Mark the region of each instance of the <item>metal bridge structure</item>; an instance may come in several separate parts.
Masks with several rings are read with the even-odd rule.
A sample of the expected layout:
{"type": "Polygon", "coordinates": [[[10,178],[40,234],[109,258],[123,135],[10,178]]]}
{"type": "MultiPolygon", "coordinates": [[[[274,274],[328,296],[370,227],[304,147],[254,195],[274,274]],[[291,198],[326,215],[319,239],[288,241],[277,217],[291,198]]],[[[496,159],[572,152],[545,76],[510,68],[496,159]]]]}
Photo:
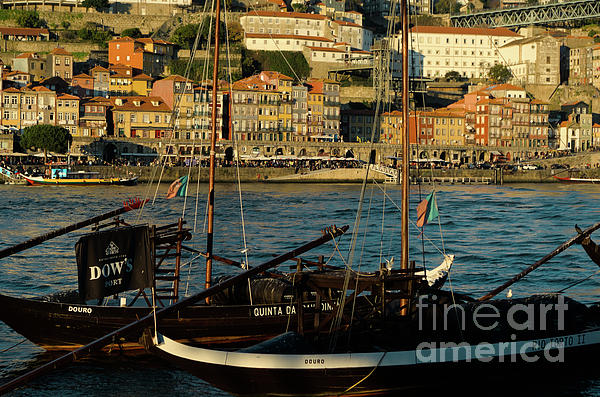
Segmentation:
{"type": "Polygon", "coordinates": [[[517,27],[533,25],[560,24],[567,24],[592,18],[600,18],[600,1],[596,0],[572,0],[568,1],[556,2],[541,5],[536,5],[474,13],[466,15],[458,15],[449,17],[453,27],[517,27]]]}

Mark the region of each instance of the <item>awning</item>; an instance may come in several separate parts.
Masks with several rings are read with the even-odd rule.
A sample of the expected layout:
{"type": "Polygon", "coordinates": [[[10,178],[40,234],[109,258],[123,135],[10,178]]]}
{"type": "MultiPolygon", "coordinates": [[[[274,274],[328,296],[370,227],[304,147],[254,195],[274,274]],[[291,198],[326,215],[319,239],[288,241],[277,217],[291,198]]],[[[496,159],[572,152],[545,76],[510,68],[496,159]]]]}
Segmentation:
{"type": "Polygon", "coordinates": [[[502,155],[500,152],[496,151],[491,151],[490,153],[493,155],[502,155]]]}
{"type": "Polygon", "coordinates": [[[158,155],[158,153],[121,153],[121,156],[126,156],[143,157],[157,157],[158,155]]]}

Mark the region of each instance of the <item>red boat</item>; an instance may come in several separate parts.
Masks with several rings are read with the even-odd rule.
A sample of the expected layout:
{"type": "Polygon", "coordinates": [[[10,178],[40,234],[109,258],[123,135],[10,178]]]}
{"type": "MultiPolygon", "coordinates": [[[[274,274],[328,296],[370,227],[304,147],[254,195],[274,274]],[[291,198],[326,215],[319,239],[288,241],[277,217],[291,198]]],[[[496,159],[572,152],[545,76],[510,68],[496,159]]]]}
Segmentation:
{"type": "Polygon", "coordinates": [[[561,177],[554,175],[552,176],[561,182],[568,183],[588,183],[595,184],[600,183],[600,179],[598,178],[581,178],[565,177],[561,177]]]}

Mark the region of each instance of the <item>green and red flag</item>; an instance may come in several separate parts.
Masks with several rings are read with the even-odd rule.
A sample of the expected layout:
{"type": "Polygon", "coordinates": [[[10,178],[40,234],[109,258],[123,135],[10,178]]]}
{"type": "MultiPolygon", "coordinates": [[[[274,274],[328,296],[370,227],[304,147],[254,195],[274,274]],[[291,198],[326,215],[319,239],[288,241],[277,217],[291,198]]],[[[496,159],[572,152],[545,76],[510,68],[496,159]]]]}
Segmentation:
{"type": "Polygon", "coordinates": [[[417,226],[422,227],[430,221],[438,217],[439,213],[435,197],[435,192],[431,192],[427,197],[418,204],[417,209],[417,226]]]}
{"type": "Polygon", "coordinates": [[[169,187],[166,198],[169,199],[179,196],[182,197],[186,196],[187,187],[188,179],[188,175],[181,177],[174,181],[169,187]]]}

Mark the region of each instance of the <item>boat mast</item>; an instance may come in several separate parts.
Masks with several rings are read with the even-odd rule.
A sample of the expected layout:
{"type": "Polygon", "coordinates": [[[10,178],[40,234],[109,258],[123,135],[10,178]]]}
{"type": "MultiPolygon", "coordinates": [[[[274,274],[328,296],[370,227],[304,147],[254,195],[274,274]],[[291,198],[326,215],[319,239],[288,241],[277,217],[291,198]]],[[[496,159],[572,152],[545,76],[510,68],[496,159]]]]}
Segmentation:
{"type": "MultiPolygon", "coordinates": [[[[409,261],[409,231],[408,227],[409,207],[409,109],[408,44],[408,7],[407,0],[401,0],[402,49],[402,105],[403,119],[402,126],[402,191],[401,214],[401,269],[408,270],[412,267],[409,261]]],[[[408,315],[410,312],[411,299],[400,299],[401,315],[408,315]]],[[[407,293],[410,297],[412,293],[412,282],[409,281],[407,293]]]]}
{"type": "Polygon", "coordinates": [[[403,113],[402,136],[402,197],[401,214],[402,218],[401,235],[401,269],[409,269],[409,235],[408,237],[409,195],[409,107],[408,46],[408,11],[407,0],[401,0],[401,7],[402,41],[402,103],[403,113]]]}
{"type": "MultiPolygon", "coordinates": [[[[215,16],[214,55],[213,70],[212,89],[211,138],[210,155],[209,178],[208,207],[207,235],[206,266],[206,277],[205,288],[207,289],[211,287],[212,272],[213,246],[214,210],[214,192],[215,170],[215,155],[217,128],[217,104],[218,82],[219,43],[220,7],[220,0],[216,0],[215,16]]],[[[210,297],[206,298],[207,303],[210,303],[210,297]]]]}

